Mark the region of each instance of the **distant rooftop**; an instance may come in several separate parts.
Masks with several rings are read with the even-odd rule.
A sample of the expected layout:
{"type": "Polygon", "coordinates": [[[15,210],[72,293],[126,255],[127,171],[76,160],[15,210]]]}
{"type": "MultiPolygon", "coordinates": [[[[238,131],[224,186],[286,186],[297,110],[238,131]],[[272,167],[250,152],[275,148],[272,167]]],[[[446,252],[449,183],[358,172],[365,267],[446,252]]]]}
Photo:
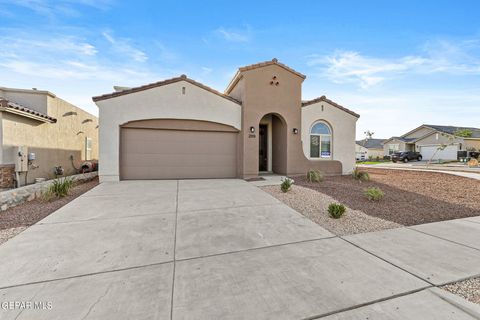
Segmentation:
{"type": "Polygon", "coordinates": [[[383,147],[383,143],[388,139],[376,139],[372,138],[367,140],[366,139],[356,141],[357,144],[363,146],[368,149],[382,149],[383,147]]]}
{"type": "Polygon", "coordinates": [[[457,131],[465,130],[469,130],[473,132],[471,138],[480,138],[480,128],[468,127],[447,126],[441,125],[433,125],[425,124],[424,126],[434,129],[441,132],[454,135],[457,131]]]}

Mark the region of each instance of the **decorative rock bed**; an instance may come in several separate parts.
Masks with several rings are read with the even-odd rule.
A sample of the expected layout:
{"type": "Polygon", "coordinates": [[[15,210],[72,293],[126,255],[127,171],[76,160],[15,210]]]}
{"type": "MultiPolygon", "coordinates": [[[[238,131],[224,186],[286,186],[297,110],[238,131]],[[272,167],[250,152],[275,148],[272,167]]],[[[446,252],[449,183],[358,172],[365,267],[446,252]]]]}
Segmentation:
{"type": "MultiPolygon", "coordinates": [[[[46,181],[29,185],[18,188],[0,192],[0,210],[3,211],[7,210],[8,208],[16,206],[27,201],[30,201],[41,196],[41,194],[49,188],[53,181],[51,180],[46,181]]],[[[94,178],[98,175],[98,172],[89,172],[91,173],[86,173],[69,176],[67,176],[75,181],[85,181],[90,180],[94,178]]]]}

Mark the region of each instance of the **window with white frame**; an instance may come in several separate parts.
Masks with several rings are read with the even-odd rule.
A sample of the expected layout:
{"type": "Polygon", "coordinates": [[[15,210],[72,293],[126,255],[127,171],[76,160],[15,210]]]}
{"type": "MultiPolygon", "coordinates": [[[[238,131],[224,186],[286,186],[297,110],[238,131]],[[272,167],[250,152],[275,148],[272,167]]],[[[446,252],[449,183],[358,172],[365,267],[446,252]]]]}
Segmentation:
{"type": "Polygon", "coordinates": [[[399,151],[399,144],[389,144],[389,155],[391,155],[396,152],[399,151]]]}
{"type": "Polygon", "coordinates": [[[312,127],[310,131],[310,158],[331,158],[332,153],[331,148],[332,135],[329,126],[325,123],[321,121],[315,123],[312,127]]]}
{"type": "Polygon", "coordinates": [[[93,142],[91,138],[86,137],[85,140],[85,160],[92,160],[92,146],[93,142]]]}

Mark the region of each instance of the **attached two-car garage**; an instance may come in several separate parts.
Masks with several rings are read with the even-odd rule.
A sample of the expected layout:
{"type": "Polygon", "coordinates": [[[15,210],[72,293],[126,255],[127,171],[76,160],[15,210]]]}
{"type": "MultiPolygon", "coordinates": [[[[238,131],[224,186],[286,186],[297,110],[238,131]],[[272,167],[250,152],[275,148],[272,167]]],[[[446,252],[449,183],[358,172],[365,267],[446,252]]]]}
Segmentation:
{"type": "Polygon", "coordinates": [[[130,122],[120,128],[120,179],[124,180],[137,179],[170,179],[203,178],[232,178],[237,176],[237,142],[238,130],[226,125],[204,121],[160,119],[130,122]]]}
{"type": "Polygon", "coordinates": [[[440,145],[430,145],[420,146],[420,152],[424,160],[440,160],[438,159],[447,160],[457,160],[457,151],[459,150],[459,146],[456,144],[452,145],[450,145],[446,146],[443,150],[439,150],[440,145]]]}

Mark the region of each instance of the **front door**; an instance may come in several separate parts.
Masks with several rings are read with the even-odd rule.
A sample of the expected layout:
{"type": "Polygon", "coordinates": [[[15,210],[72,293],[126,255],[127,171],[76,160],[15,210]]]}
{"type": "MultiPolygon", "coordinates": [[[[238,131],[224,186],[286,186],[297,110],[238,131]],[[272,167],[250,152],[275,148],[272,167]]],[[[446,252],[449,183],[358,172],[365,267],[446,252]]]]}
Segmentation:
{"type": "Polygon", "coordinates": [[[268,125],[264,125],[260,124],[259,127],[259,171],[268,171],[268,125]]]}

